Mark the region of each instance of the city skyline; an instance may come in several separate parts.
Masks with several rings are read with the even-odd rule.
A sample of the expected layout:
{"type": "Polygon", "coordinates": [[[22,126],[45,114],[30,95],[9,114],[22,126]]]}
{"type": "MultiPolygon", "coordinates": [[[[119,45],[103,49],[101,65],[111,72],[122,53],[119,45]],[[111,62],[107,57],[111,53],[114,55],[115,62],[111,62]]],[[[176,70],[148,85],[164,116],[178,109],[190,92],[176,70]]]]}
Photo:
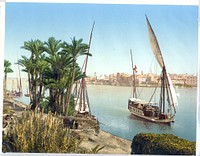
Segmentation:
{"type": "MultiPolygon", "coordinates": [[[[53,36],[58,40],[70,42],[70,38],[75,37],[77,39],[82,38],[85,43],[89,43],[89,37],[93,22],[95,21],[95,27],[93,33],[93,38],[91,46],[91,52],[93,56],[89,58],[87,74],[92,76],[95,72],[99,75],[104,74],[109,74],[121,72],[132,74],[129,49],[133,49],[134,62],[137,66],[139,72],[143,71],[148,74],[152,63],[153,55],[150,47],[146,22],[145,15],[147,15],[155,32],[169,73],[186,74],[197,74],[197,69],[198,53],[197,49],[198,45],[197,41],[198,35],[198,6],[149,5],[121,4],[87,4],[53,3],[15,3],[11,2],[6,4],[5,27],[5,49],[4,58],[12,62],[12,67],[15,72],[8,75],[10,77],[17,77],[17,65],[14,64],[21,55],[30,56],[30,52],[24,50],[20,48],[24,42],[33,39],[39,39],[42,41],[47,41],[49,37],[53,36]]],[[[78,61],[81,67],[85,57],[81,57],[78,61]]],[[[21,73],[22,77],[26,77],[26,73],[21,73]]]]}

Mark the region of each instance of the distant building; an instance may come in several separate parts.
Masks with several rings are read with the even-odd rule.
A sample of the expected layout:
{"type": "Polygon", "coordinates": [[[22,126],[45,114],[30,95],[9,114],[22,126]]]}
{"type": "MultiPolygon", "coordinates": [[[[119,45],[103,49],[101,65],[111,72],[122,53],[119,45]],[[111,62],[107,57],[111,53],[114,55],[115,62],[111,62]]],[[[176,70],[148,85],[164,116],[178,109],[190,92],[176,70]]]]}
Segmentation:
{"type": "MultiPolygon", "coordinates": [[[[132,75],[123,73],[119,73],[115,74],[105,75],[96,76],[96,74],[95,73],[94,77],[87,77],[87,83],[104,85],[108,85],[125,86],[130,86],[132,85],[133,77],[132,75]]],[[[180,74],[169,74],[173,84],[177,86],[187,86],[196,87],[197,85],[197,77],[196,75],[180,74]]],[[[136,74],[136,85],[145,86],[154,86],[161,82],[159,80],[160,78],[160,76],[152,73],[144,74],[143,72],[140,74],[136,74]]]]}
{"type": "Polygon", "coordinates": [[[189,86],[196,87],[197,85],[197,76],[195,75],[181,74],[170,74],[170,76],[174,85],[180,85],[189,86]]]}
{"type": "Polygon", "coordinates": [[[185,84],[191,86],[197,86],[197,76],[191,75],[187,75],[186,78],[185,84]]]}

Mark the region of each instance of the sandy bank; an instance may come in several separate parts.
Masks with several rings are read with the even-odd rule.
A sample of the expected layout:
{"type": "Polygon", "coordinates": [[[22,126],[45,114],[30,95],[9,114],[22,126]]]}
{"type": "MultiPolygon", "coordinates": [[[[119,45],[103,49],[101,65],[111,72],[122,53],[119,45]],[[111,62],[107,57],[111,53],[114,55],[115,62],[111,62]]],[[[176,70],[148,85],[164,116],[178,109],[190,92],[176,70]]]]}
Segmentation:
{"type": "Polygon", "coordinates": [[[85,130],[78,133],[84,137],[86,137],[85,138],[81,144],[82,147],[89,148],[94,148],[96,145],[105,146],[102,150],[99,151],[99,154],[130,154],[131,152],[131,141],[126,140],[113,135],[104,131],[100,130],[100,132],[98,133],[96,133],[92,130],[85,130]]]}
{"type": "Polygon", "coordinates": [[[28,105],[25,104],[19,101],[12,98],[4,98],[3,102],[4,106],[6,105],[10,105],[11,107],[11,103],[14,108],[14,105],[18,107],[26,109],[28,105]]]}

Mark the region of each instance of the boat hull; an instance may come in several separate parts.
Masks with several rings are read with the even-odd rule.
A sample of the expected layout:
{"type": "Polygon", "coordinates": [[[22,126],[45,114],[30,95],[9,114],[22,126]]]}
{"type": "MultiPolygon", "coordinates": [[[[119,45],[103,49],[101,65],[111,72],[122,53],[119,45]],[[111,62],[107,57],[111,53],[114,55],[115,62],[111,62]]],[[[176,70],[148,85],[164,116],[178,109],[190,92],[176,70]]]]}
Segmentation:
{"type": "Polygon", "coordinates": [[[24,94],[24,96],[29,97],[30,97],[30,94],[24,94]]]}
{"type": "Polygon", "coordinates": [[[135,113],[136,112],[131,112],[131,114],[147,121],[148,121],[156,123],[160,123],[167,124],[171,123],[175,121],[173,117],[172,117],[168,119],[160,119],[157,117],[149,117],[135,113]]]}
{"type": "Polygon", "coordinates": [[[166,113],[159,113],[159,108],[156,106],[149,105],[149,104],[143,101],[133,99],[135,100],[131,101],[133,100],[129,100],[128,107],[128,108],[132,115],[136,116],[147,121],[153,122],[156,123],[162,123],[167,124],[175,121],[174,118],[175,117],[171,115],[166,113]]]}

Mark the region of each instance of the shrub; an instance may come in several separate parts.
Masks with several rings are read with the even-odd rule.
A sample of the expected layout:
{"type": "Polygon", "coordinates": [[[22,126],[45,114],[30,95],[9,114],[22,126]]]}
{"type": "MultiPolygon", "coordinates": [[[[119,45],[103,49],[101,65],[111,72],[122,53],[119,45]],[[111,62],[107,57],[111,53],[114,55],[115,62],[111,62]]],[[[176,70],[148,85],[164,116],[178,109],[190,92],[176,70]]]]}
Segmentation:
{"type": "Polygon", "coordinates": [[[40,102],[40,106],[42,110],[43,109],[45,113],[48,113],[50,109],[49,106],[49,99],[51,98],[48,97],[46,98],[45,98],[40,102]]]}
{"type": "Polygon", "coordinates": [[[177,154],[179,155],[184,154],[191,155],[195,155],[196,146],[195,142],[191,142],[180,138],[171,134],[151,134],[139,133],[141,134],[137,134],[133,139],[131,147],[132,149],[132,154],[167,154],[165,155],[172,154],[177,154]]]}
{"type": "Polygon", "coordinates": [[[45,153],[87,153],[98,152],[99,147],[95,147],[95,148],[90,150],[86,149],[84,149],[79,146],[82,141],[82,139],[77,139],[73,134],[70,129],[66,128],[63,127],[62,120],[56,117],[55,118],[51,112],[47,113],[49,114],[45,114],[42,112],[38,112],[37,109],[35,111],[29,112],[28,111],[23,113],[21,119],[17,121],[13,129],[10,129],[7,134],[3,137],[3,141],[8,143],[12,145],[12,152],[22,152],[45,153]]]}

